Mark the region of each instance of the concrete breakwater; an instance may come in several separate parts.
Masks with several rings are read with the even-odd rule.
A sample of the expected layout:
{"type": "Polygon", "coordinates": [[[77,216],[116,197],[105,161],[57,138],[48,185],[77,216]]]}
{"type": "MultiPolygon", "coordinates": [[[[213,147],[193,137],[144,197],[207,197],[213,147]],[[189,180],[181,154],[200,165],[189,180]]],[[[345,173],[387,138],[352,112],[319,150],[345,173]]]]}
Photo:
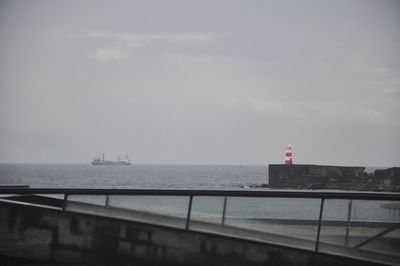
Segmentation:
{"type": "Polygon", "coordinates": [[[400,192],[400,167],[394,167],[383,170],[376,170],[372,173],[366,173],[365,167],[353,166],[334,166],[320,165],[298,164],[287,165],[283,164],[270,164],[268,168],[269,178],[269,187],[274,188],[316,189],[334,189],[349,190],[372,191],[383,191],[400,192]]]}

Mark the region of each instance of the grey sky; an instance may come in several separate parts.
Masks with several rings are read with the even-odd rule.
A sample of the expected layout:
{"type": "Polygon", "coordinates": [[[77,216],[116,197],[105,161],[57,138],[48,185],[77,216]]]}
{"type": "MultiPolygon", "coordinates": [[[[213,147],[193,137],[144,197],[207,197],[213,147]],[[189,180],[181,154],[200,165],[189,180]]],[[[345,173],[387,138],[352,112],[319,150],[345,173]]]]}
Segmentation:
{"type": "Polygon", "coordinates": [[[129,154],[134,163],[219,164],[262,164],[283,162],[285,145],[292,142],[295,163],[384,166],[400,165],[400,121],[400,1],[375,0],[344,1],[214,1],[8,1],[0,0],[0,162],[63,163],[89,163],[93,156],[105,153],[110,160],[118,154],[129,154]]]}

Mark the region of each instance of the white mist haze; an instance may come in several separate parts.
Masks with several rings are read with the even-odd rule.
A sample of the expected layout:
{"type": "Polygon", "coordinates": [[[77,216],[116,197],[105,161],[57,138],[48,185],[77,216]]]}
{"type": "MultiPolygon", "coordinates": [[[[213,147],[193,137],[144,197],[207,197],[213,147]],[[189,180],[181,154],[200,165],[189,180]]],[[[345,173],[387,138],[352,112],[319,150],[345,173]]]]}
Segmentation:
{"type": "Polygon", "coordinates": [[[256,164],[283,163],[285,146],[292,142],[295,163],[377,166],[398,166],[400,161],[400,118],[400,1],[394,1],[168,1],[0,1],[0,163],[89,163],[93,157],[104,153],[109,160],[128,153],[133,163],[207,164],[256,164]]]}

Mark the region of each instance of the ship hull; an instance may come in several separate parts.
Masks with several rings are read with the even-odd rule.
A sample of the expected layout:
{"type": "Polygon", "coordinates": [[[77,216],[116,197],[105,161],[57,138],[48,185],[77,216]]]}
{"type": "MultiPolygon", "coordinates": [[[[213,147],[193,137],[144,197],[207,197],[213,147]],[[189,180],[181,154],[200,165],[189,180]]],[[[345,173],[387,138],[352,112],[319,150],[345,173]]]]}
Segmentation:
{"type": "Polygon", "coordinates": [[[99,165],[116,166],[128,166],[132,164],[130,162],[120,161],[92,161],[91,164],[94,165],[99,165]]]}

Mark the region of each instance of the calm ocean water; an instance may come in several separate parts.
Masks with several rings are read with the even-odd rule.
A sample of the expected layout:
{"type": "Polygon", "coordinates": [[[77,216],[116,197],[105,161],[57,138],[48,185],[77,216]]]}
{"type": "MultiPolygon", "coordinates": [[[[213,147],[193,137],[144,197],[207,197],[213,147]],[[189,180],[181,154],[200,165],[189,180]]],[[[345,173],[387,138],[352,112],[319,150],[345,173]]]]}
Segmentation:
{"type": "MultiPolygon", "coordinates": [[[[0,164],[0,185],[21,184],[36,188],[116,188],[151,189],[230,189],[234,190],[247,189],[253,185],[261,185],[267,183],[268,166],[184,165],[144,165],[122,166],[93,166],[89,164],[0,164]]],[[[317,219],[320,203],[319,199],[310,199],[236,198],[229,198],[227,215],[248,217],[291,218],[307,218],[317,219]]],[[[385,202],[373,202],[365,203],[360,201],[353,203],[353,218],[361,218],[367,220],[384,220],[391,219],[386,211],[382,206],[385,202]]],[[[175,208],[181,206],[181,210],[186,210],[187,200],[168,198],[169,204],[164,197],[158,203],[142,201],[137,196],[134,201],[128,197],[127,199],[115,197],[119,205],[127,204],[132,207],[133,202],[147,208],[157,208],[162,205],[167,208],[166,204],[175,208]]],[[[333,200],[326,202],[326,211],[323,216],[328,219],[345,219],[347,215],[347,200],[333,200]]],[[[213,197],[195,199],[194,208],[212,213],[221,212],[223,198],[213,197]],[[196,207],[198,203],[200,207],[196,207]]],[[[89,202],[96,203],[95,197],[89,196],[89,202]]],[[[102,205],[105,199],[100,199],[102,205]]],[[[264,188],[251,188],[259,190],[264,188]]]]}
{"type": "Polygon", "coordinates": [[[267,182],[268,166],[228,166],[206,165],[144,165],[122,166],[93,166],[89,164],[0,164],[0,185],[19,184],[27,185],[37,188],[123,188],[170,189],[237,189],[248,186],[253,184],[260,185],[267,182]]]}

